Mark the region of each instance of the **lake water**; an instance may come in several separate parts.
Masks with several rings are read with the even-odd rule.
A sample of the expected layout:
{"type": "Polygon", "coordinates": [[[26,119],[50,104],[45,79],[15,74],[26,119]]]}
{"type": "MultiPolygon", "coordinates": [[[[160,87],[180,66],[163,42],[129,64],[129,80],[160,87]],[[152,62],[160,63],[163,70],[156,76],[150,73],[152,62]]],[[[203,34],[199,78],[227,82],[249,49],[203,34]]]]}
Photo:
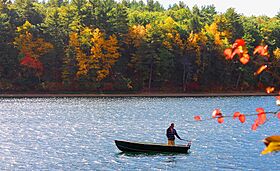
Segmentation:
{"type": "MultiPolygon", "coordinates": [[[[237,111],[244,113],[255,113],[256,107],[262,107],[267,111],[275,111],[280,108],[276,106],[274,97],[225,97],[203,98],[132,98],[4,98],[0,99],[0,170],[172,170],[280,170],[280,152],[267,155],[259,155],[264,148],[261,140],[267,136],[279,133],[280,120],[270,117],[269,122],[262,126],[255,132],[250,129],[255,117],[247,118],[246,123],[242,124],[238,121],[227,117],[224,124],[219,124],[214,120],[202,122],[193,122],[193,115],[200,115],[204,118],[209,117],[215,108],[220,108],[224,115],[231,115],[237,111]],[[192,140],[192,146],[189,154],[131,154],[121,153],[114,144],[115,139],[146,142],[166,143],[165,131],[171,122],[175,122],[175,127],[179,135],[183,138],[192,140]]],[[[176,144],[186,143],[177,139],[176,144]]]]}

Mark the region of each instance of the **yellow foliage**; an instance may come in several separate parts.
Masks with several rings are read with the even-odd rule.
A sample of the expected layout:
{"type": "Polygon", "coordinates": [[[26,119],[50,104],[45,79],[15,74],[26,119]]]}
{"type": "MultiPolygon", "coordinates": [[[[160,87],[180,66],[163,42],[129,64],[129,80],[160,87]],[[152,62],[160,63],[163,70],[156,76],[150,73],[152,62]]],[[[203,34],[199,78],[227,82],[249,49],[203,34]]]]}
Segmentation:
{"type": "Polygon", "coordinates": [[[182,40],[179,34],[180,33],[176,33],[175,38],[175,42],[181,50],[182,48],[183,50],[184,46],[183,41],[182,40]]]}
{"type": "Polygon", "coordinates": [[[140,47],[141,43],[143,40],[143,39],[146,35],[146,28],[144,26],[140,25],[133,25],[133,26],[129,28],[128,34],[126,39],[126,43],[129,44],[131,44],[135,46],[136,47],[140,47]]]}
{"type": "Polygon", "coordinates": [[[175,29],[173,29],[177,24],[173,19],[172,17],[167,17],[164,21],[164,23],[159,26],[166,30],[170,32],[173,32],[171,31],[175,29]]]}
{"type": "Polygon", "coordinates": [[[189,35],[188,42],[191,44],[189,45],[197,46],[198,41],[199,37],[197,33],[193,33],[193,32],[189,35]]]}
{"type": "Polygon", "coordinates": [[[78,77],[83,76],[88,76],[88,72],[91,70],[94,70],[96,74],[95,80],[100,81],[108,76],[112,67],[118,59],[120,55],[118,51],[119,48],[117,39],[115,35],[108,36],[110,37],[106,41],[104,34],[97,28],[93,30],[87,27],[80,31],[80,34],[76,33],[72,33],[68,36],[70,37],[69,46],[75,48],[76,57],[78,64],[78,71],[76,74],[78,77]],[[81,46],[85,44],[90,44],[90,54],[86,54],[81,50],[81,46]]]}
{"type": "Polygon", "coordinates": [[[69,46],[74,47],[79,47],[80,45],[79,41],[78,40],[78,34],[74,32],[71,32],[69,35],[69,46]]]}
{"type": "Polygon", "coordinates": [[[273,52],[274,57],[276,60],[280,60],[280,48],[276,48],[273,52]]]}
{"type": "Polygon", "coordinates": [[[169,49],[170,49],[171,51],[172,47],[171,43],[165,40],[164,42],[163,40],[163,45],[169,49]]]}
{"type": "Polygon", "coordinates": [[[205,30],[206,34],[207,34],[211,37],[213,37],[214,41],[215,44],[217,45],[221,45],[223,44],[222,37],[223,37],[227,34],[224,32],[219,32],[218,30],[218,26],[215,22],[210,25],[211,26],[207,25],[205,26],[205,30]]]}
{"type": "Polygon", "coordinates": [[[147,24],[145,28],[146,28],[146,31],[150,30],[151,28],[152,30],[152,25],[151,24],[147,24]]]}
{"type": "Polygon", "coordinates": [[[32,28],[32,24],[28,21],[27,21],[21,26],[17,27],[17,31],[18,33],[23,32],[29,31],[30,28],[32,28]]]}
{"type": "Polygon", "coordinates": [[[86,27],[81,31],[80,36],[81,34],[81,39],[80,37],[81,44],[88,44],[90,41],[92,34],[92,30],[90,28],[86,27]]]}

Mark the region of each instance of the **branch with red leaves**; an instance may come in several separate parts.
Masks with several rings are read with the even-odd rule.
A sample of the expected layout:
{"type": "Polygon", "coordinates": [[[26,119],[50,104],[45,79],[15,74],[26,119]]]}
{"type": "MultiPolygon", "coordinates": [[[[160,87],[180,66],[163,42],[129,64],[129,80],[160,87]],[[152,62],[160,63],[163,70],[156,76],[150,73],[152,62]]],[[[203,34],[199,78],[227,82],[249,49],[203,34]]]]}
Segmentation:
{"type": "MultiPolygon", "coordinates": [[[[212,114],[212,118],[207,118],[209,119],[202,120],[200,116],[194,116],[194,120],[199,121],[204,121],[214,119],[216,119],[219,124],[220,122],[220,124],[224,122],[224,118],[231,117],[234,119],[238,118],[241,123],[243,123],[246,121],[246,117],[251,116],[257,116],[257,117],[252,125],[251,130],[255,130],[261,125],[262,125],[267,122],[267,114],[269,114],[273,115],[279,119],[280,119],[280,109],[275,112],[265,112],[263,108],[257,108],[256,110],[257,114],[243,114],[239,112],[235,112],[232,116],[224,116],[221,111],[220,109],[215,109],[212,114]]],[[[250,60],[250,56],[246,47],[246,42],[242,39],[235,39],[237,40],[233,43],[231,48],[228,48],[224,50],[224,54],[226,59],[229,60],[233,60],[237,56],[239,60],[243,65],[247,64],[250,60]]],[[[269,70],[270,66],[267,62],[270,56],[268,52],[268,46],[266,45],[262,46],[261,44],[254,49],[253,55],[260,55],[265,62],[261,64],[255,61],[253,61],[253,63],[259,65],[259,67],[255,73],[254,74],[254,75],[258,75],[265,71],[269,73],[274,76],[274,77],[280,81],[280,77],[273,72],[269,70]]],[[[271,86],[270,86],[266,88],[266,93],[270,93],[274,92],[276,88],[271,86]]],[[[280,105],[280,90],[276,99],[276,103],[279,107],[280,105]]]]}
{"type": "Polygon", "coordinates": [[[268,120],[267,117],[268,114],[273,115],[279,119],[280,121],[280,109],[275,112],[265,112],[263,108],[257,108],[256,111],[258,113],[252,114],[243,114],[239,112],[236,112],[232,115],[234,116],[224,116],[221,111],[220,109],[215,109],[212,113],[212,117],[207,119],[202,120],[201,116],[194,116],[194,120],[199,121],[205,121],[209,120],[216,119],[218,123],[222,124],[224,122],[224,118],[228,118],[232,117],[234,119],[238,118],[241,123],[245,123],[246,119],[246,117],[251,116],[257,116],[257,117],[252,125],[251,129],[255,131],[258,127],[259,126],[264,124],[268,120]]]}
{"type": "MultiPolygon", "coordinates": [[[[242,64],[245,65],[249,62],[251,58],[249,54],[246,46],[246,42],[242,39],[236,39],[234,43],[232,44],[231,48],[228,48],[224,50],[224,55],[226,59],[226,60],[230,60],[237,59],[234,57],[237,57],[242,64]]],[[[272,66],[271,65],[268,61],[270,56],[269,52],[268,51],[268,45],[260,45],[256,47],[255,48],[253,54],[254,55],[258,55],[262,57],[261,59],[262,59],[266,62],[259,63],[255,61],[251,61],[255,64],[259,66],[259,67],[256,72],[254,72],[255,77],[263,72],[266,72],[270,74],[275,78],[280,81],[280,76],[276,74],[270,70],[272,66]]],[[[275,91],[275,87],[272,87],[270,86],[266,88],[266,92],[269,93],[273,93],[271,92],[275,91]]]]}

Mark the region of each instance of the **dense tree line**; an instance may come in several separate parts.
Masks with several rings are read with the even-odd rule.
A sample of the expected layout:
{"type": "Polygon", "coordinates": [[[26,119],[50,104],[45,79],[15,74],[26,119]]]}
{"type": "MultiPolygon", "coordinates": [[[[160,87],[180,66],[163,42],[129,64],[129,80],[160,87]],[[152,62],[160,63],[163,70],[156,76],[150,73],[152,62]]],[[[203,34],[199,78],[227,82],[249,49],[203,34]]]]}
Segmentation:
{"type": "Polygon", "coordinates": [[[143,91],[147,90],[172,92],[209,91],[259,90],[267,86],[280,86],[279,80],[275,79],[272,75],[280,75],[279,63],[280,57],[280,13],[274,17],[260,16],[254,16],[248,17],[237,13],[232,7],[224,13],[218,13],[213,6],[194,7],[190,8],[182,2],[164,9],[161,4],[153,0],[142,1],[128,0],[119,1],[109,0],[74,0],[70,1],[60,0],[39,1],[35,0],[18,0],[12,1],[0,0],[0,88],[1,92],[18,91],[89,91],[93,92],[102,91],[143,91]],[[251,53],[257,45],[268,45],[270,56],[267,62],[274,67],[274,74],[264,73],[254,77],[255,66],[253,62],[243,65],[238,62],[230,62],[226,60],[223,54],[224,49],[228,48],[237,38],[243,38],[246,42],[248,52],[252,58],[259,58],[251,53]]]}

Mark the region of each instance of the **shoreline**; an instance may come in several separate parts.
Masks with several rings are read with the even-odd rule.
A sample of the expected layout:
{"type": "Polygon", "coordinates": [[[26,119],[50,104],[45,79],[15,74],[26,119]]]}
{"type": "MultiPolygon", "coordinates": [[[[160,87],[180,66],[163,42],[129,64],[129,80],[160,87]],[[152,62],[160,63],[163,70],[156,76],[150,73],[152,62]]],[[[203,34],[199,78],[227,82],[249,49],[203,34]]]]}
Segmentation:
{"type": "Polygon", "coordinates": [[[242,96],[277,96],[277,94],[268,94],[264,92],[258,92],[246,93],[240,92],[242,93],[235,92],[233,93],[137,93],[133,94],[127,93],[113,94],[105,94],[99,93],[101,94],[89,93],[82,93],[78,94],[72,93],[73,94],[61,93],[18,93],[0,94],[0,98],[49,98],[53,97],[57,98],[64,97],[221,97],[242,96]]]}

